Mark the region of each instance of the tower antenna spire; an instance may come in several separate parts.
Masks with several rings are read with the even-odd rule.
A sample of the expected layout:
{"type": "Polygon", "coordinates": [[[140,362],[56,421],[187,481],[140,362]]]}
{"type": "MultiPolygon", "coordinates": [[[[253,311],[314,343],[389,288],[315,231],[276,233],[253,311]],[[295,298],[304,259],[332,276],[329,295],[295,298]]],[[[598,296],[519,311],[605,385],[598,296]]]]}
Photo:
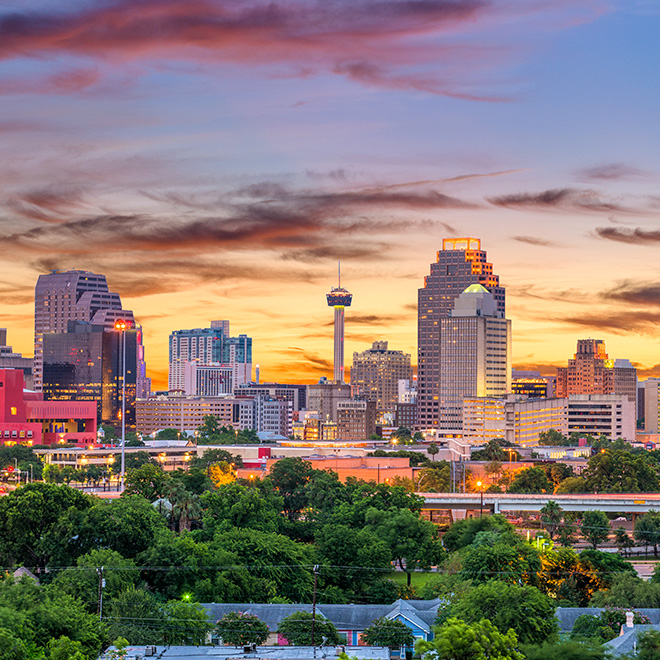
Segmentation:
{"type": "Polygon", "coordinates": [[[338,260],[338,288],[341,288],[341,277],[340,264],[340,260],[338,260]]]}

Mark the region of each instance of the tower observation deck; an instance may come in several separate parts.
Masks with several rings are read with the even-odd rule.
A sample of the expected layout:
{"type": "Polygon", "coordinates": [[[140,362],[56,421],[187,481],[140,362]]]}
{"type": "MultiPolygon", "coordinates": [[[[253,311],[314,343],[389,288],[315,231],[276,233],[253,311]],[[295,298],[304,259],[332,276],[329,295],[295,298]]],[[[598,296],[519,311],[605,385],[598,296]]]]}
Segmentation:
{"type": "Polygon", "coordinates": [[[326,294],[327,302],[328,306],[334,307],[334,381],[344,383],[344,308],[350,306],[352,302],[352,294],[346,289],[341,286],[340,265],[338,268],[338,287],[333,287],[330,292],[326,294]]]}

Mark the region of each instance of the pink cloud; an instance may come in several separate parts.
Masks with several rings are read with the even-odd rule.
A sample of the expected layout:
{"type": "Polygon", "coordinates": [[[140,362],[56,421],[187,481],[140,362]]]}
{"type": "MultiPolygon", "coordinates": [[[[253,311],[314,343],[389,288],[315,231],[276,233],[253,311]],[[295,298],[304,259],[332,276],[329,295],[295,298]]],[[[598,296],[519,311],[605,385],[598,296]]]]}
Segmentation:
{"type": "MultiPolygon", "coordinates": [[[[409,89],[473,100],[501,100],[497,95],[475,92],[465,75],[488,69],[511,53],[510,43],[492,43],[494,38],[469,39],[476,31],[503,20],[503,14],[517,10],[482,0],[375,0],[320,2],[275,2],[214,0],[118,0],[67,13],[17,13],[0,19],[0,59],[49,56],[61,54],[91,57],[111,61],[176,59],[271,67],[281,65],[295,68],[296,75],[310,75],[319,71],[332,72],[366,85],[397,89],[409,89]]],[[[62,74],[51,82],[63,90],[77,91],[94,83],[92,71],[62,74]]],[[[542,15],[544,2],[533,10],[542,15]]]]}

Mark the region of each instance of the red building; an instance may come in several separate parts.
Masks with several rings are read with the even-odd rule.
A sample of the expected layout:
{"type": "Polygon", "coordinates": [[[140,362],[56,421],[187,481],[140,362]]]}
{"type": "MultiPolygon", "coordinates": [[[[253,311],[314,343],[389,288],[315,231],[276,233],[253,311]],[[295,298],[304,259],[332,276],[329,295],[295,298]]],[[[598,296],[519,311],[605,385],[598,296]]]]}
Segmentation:
{"type": "Polygon", "coordinates": [[[41,393],[24,391],[23,371],[18,369],[0,369],[0,437],[5,445],[18,443],[30,445],[65,443],[84,445],[94,444],[97,440],[97,404],[93,401],[44,401],[41,393]]]}

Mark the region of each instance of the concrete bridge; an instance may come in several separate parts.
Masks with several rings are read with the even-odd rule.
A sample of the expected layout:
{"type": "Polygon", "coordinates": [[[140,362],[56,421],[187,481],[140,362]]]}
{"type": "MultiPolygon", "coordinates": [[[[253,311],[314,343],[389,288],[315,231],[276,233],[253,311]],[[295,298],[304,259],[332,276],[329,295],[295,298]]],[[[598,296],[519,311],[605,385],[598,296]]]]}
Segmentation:
{"type": "Polygon", "coordinates": [[[630,494],[531,494],[483,493],[483,501],[480,493],[417,493],[425,499],[423,510],[428,512],[445,510],[458,512],[454,517],[463,517],[467,511],[479,512],[482,501],[484,513],[502,513],[506,511],[539,511],[551,500],[555,501],[566,511],[577,511],[598,510],[615,513],[630,513],[640,515],[652,509],[660,511],[660,493],[630,494]]]}

